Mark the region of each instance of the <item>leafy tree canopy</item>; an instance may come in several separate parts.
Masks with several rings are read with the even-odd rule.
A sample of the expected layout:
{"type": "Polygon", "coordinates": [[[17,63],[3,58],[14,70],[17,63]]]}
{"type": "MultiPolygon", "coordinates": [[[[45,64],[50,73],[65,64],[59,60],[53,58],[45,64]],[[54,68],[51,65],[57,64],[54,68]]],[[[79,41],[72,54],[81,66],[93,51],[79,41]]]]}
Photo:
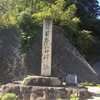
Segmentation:
{"type": "Polygon", "coordinates": [[[25,48],[29,48],[31,43],[32,43],[33,39],[35,39],[36,34],[40,32],[41,28],[41,24],[43,19],[45,18],[49,18],[53,19],[54,23],[54,24],[58,25],[63,28],[65,32],[65,36],[81,51],[79,52],[84,52],[86,53],[91,44],[91,42],[93,38],[91,34],[92,32],[84,30],[84,29],[81,30],[79,26],[80,20],[76,15],[76,12],[78,9],[76,2],[74,5],[71,1],[72,0],[47,0],[49,1],[45,0],[0,0],[0,11],[1,9],[0,18],[0,24],[3,25],[7,26],[11,25],[15,25],[19,28],[21,32],[22,48],[27,49],[25,48]]]}

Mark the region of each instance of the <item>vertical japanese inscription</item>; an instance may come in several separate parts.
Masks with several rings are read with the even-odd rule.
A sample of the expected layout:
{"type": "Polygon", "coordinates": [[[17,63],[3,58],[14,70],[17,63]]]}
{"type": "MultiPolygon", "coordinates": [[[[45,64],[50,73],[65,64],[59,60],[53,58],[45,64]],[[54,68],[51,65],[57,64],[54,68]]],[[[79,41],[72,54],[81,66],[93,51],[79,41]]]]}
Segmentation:
{"type": "Polygon", "coordinates": [[[50,19],[45,19],[43,22],[43,32],[42,45],[42,56],[41,69],[41,75],[46,76],[50,76],[51,74],[51,70],[52,56],[52,20],[50,19]]]}

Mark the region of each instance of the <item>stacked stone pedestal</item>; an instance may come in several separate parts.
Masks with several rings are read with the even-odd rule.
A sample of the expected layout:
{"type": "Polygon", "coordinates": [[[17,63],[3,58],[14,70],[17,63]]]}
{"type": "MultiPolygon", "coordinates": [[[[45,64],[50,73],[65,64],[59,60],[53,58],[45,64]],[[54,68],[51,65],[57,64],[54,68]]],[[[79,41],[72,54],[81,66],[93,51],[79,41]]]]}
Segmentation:
{"type": "Polygon", "coordinates": [[[78,96],[79,96],[80,99],[78,100],[85,100],[91,96],[91,94],[86,90],[88,89],[80,89],[74,88],[58,87],[51,87],[35,86],[27,86],[12,84],[9,84],[5,85],[1,87],[2,91],[1,93],[14,93],[18,96],[18,100],[59,100],[57,99],[66,100],[70,100],[71,95],[74,93],[78,96]]]}
{"type": "Polygon", "coordinates": [[[56,77],[51,77],[37,76],[29,76],[27,77],[23,80],[22,84],[28,86],[54,86],[52,87],[56,86],[54,87],[58,86],[61,86],[61,81],[56,77]]]}
{"type": "Polygon", "coordinates": [[[70,100],[71,95],[74,94],[80,98],[82,98],[78,100],[85,100],[92,95],[88,92],[88,90],[84,88],[79,89],[79,88],[72,87],[74,88],[70,87],[67,87],[61,86],[61,83],[59,79],[55,77],[51,77],[35,76],[31,76],[31,79],[29,80],[25,83],[24,83],[25,81],[18,84],[17,85],[15,81],[15,83],[11,83],[1,86],[1,94],[6,93],[14,93],[18,96],[18,100],[60,100],[58,99],[65,100],[70,100]],[[41,80],[41,85],[39,85],[39,83],[41,80]],[[49,81],[50,83],[47,82],[49,81]]]}

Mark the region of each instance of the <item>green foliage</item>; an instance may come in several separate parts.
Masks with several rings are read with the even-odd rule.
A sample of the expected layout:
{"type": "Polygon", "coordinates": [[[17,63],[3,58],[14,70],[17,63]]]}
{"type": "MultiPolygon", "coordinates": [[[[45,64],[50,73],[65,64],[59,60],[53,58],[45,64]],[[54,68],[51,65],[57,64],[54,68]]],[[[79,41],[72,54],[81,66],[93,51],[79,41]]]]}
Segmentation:
{"type": "Polygon", "coordinates": [[[92,36],[90,31],[83,30],[79,32],[79,35],[77,41],[78,39],[77,43],[77,47],[78,46],[80,50],[81,48],[81,51],[85,54],[86,54],[88,49],[90,49],[91,45],[92,47],[93,38],[94,40],[93,36],[92,36]]]}
{"type": "Polygon", "coordinates": [[[26,85],[30,82],[29,81],[33,79],[33,76],[27,76],[27,78],[26,76],[22,82],[22,85],[26,85]]]}
{"type": "MultiPolygon", "coordinates": [[[[67,2],[64,0],[56,0],[51,4],[44,0],[43,1],[39,0],[36,3],[36,1],[32,4],[36,7],[32,7],[35,8],[36,11],[32,13],[32,9],[29,8],[31,7],[26,7],[26,9],[25,9],[19,13],[18,17],[17,18],[18,23],[17,24],[21,30],[21,35],[22,45],[23,47],[21,48],[24,48],[24,51],[28,49],[26,48],[29,48],[31,44],[31,42],[34,38],[35,39],[36,34],[40,32],[41,28],[39,24],[41,24],[42,20],[47,17],[52,18],[54,20],[54,24],[55,23],[59,22],[59,24],[68,24],[69,26],[69,22],[70,24],[72,20],[73,20],[76,9],[75,5],[70,5],[65,9],[65,4],[66,6],[67,2]]],[[[69,4],[69,1],[68,3],[69,4]]]]}
{"type": "Polygon", "coordinates": [[[69,6],[65,9],[65,7],[66,1],[64,0],[55,0],[55,2],[51,4],[43,1],[39,2],[37,5],[38,12],[34,13],[33,12],[33,17],[34,17],[38,20],[40,21],[44,19],[45,18],[50,18],[56,21],[58,21],[63,22],[61,21],[65,22],[70,21],[74,16],[76,9],[75,5],[73,4],[69,6]]]}
{"type": "Polygon", "coordinates": [[[85,83],[80,83],[80,87],[86,87],[87,88],[89,86],[96,86],[97,84],[96,83],[84,82],[85,83]]]}
{"type": "Polygon", "coordinates": [[[0,95],[0,100],[17,100],[17,98],[16,94],[12,93],[6,93],[2,95],[0,95]]]}
{"type": "Polygon", "coordinates": [[[27,9],[28,9],[32,10],[33,9],[29,7],[31,6],[32,7],[34,3],[35,5],[35,0],[0,0],[0,25],[8,26],[14,24],[12,25],[16,25],[17,21],[17,18],[19,14],[27,9]]]}
{"type": "Polygon", "coordinates": [[[0,0],[0,9],[1,7],[0,12],[0,27],[2,25],[7,26],[16,24],[16,19],[17,15],[15,14],[17,14],[17,10],[13,8],[17,7],[16,6],[15,0],[0,0]]]}
{"type": "Polygon", "coordinates": [[[99,29],[100,24],[100,20],[97,19],[98,12],[100,12],[100,7],[98,1],[99,0],[87,0],[89,1],[85,0],[78,0],[76,5],[77,7],[77,14],[76,14],[79,18],[80,16],[80,27],[83,31],[84,29],[90,31],[91,31],[91,35],[95,37],[95,39],[94,43],[92,42],[91,44],[93,45],[89,50],[88,55],[92,56],[90,55],[97,56],[99,54],[100,54],[99,50],[97,48],[100,48],[98,42],[99,44],[99,41],[100,39],[97,38],[100,38],[100,34],[99,35],[100,31],[100,27],[99,29]],[[94,46],[95,44],[96,46],[95,47],[98,47],[96,48],[94,48],[94,46]]]}
{"type": "Polygon", "coordinates": [[[69,99],[72,100],[79,100],[79,97],[75,96],[73,96],[69,99]]]}
{"type": "Polygon", "coordinates": [[[39,25],[40,24],[35,23],[33,19],[32,18],[31,14],[29,10],[28,10],[21,12],[19,16],[18,17],[18,23],[17,23],[20,30],[21,30],[21,34],[22,46],[22,51],[25,52],[30,46],[32,42],[35,38],[37,34],[38,33],[39,33],[41,29],[39,25]]]}
{"type": "Polygon", "coordinates": [[[70,22],[70,23],[65,24],[63,27],[63,28],[65,32],[65,35],[68,39],[69,37],[69,39],[73,45],[77,47],[79,51],[83,54],[87,54],[89,49],[90,49],[91,46],[94,39],[93,35],[92,37],[92,32],[87,30],[81,30],[79,26],[80,22],[80,20],[76,17],[77,18],[73,18],[70,22]]]}
{"type": "Polygon", "coordinates": [[[0,23],[1,27],[2,25],[6,26],[15,25],[20,29],[22,45],[22,51],[24,52],[28,49],[35,38],[37,34],[41,32],[41,26],[40,28],[43,19],[45,18],[49,18],[53,19],[54,24],[58,25],[64,29],[65,30],[65,34],[71,41],[81,52],[86,53],[89,48],[91,45],[93,38],[91,34],[93,33],[89,31],[85,31],[84,29],[81,30],[79,26],[80,22],[79,18],[77,18],[75,14],[76,14],[77,9],[75,4],[71,4],[70,1],[71,0],[53,0],[50,4],[48,1],[44,0],[0,0],[0,5],[2,8],[0,14],[0,23]]]}

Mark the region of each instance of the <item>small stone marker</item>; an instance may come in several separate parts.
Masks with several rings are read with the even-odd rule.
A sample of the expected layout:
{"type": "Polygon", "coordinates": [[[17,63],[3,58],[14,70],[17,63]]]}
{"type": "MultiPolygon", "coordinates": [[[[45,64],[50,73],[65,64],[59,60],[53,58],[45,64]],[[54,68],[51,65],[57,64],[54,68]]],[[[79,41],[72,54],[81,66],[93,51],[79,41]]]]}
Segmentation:
{"type": "Polygon", "coordinates": [[[75,74],[68,74],[66,77],[66,82],[70,85],[77,85],[78,83],[77,79],[77,75],[75,74]]]}
{"type": "Polygon", "coordinates": [[[53,21],[52,20],[47,18],[48,19],[44,19],[43,24],[43,32],[42,45],[42,56],[41,69],[41,75],[44,76],[50,76],[51,74],[51,69],[52,55],[52,27],[53,23],[52,25],[53,21]]]}

